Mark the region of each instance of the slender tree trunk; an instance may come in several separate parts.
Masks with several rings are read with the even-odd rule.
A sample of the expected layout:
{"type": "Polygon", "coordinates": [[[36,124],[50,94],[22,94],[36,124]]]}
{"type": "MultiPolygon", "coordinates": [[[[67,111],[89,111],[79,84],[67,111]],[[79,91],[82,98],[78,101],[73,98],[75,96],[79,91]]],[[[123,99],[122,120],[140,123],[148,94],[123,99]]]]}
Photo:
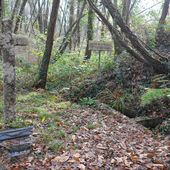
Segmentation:
{"type": "MultiPolygon", "coordinates": [[[[71,26],[74,22],[74,8],[75,4],[74,3],[75,1],[74,0],[70,0],[70,8],[69,21],[69,26],[71,26]]],[[[69,49],[72,50],[73,44],[73,37],[71,37],[70,40],[69,45],[69,49]]]]}
{"type": "Polygon", "coordinates": [[[4,7],[4,0],[0,0],[0,32],[2,28],[2,22],[4,10],[3,5],[4,7]]]}
{"type": "Polygon", "coordinates": [[[44,31],[43,26],[43,20],[42,7],[44,2],[43,1],[41,5],[40,1],[42,0],[39,0],[38,3],[38,19],[39,29],[40,33],[43,33],[43,29],[44,31]]]}
{"type": "Polygon", "coordinates": [[[57,18],[58,14],[59,4],[60,4],[60,0],[53,0],[52,9],[51,13],[50,20],[48,28],[47,38],[46,43],[45,50],[42,61],[40,67],[39,72],[39,76],[37,82],[35,86],[37,88],[42,88],[44,89],[46,85],[47,80],[47,76],[49,64],[51,56],[51,52],[52,52],[54,36],[56,23],[57,18]]]}
{"type": "Polygon", "coordinates": [[[161,16],[159,22],[156,34],[156,46],[159,48],[169,48],[170,51],[170,31],[168,32],[169,31],[165,31],[164,27],[166,26],[166,18],[168,14],[168,12],[170,8],[169,5],[170,7],[170,0],[164,0],[164,2],[161,16]]]}
{"type": "MultiPolygon", "coordinates": [[[[81,37],[80,39],[81,34],[80,27],[80,23],[77,27],[76,36],[76,44],[78,48],[80,47],[81,37]]],[[[77,20],[79,18],[80,14],[80,1],[78,0],[77,3],[77,20]]]]}
{"type": "Polygon", "coordinates": [[[90,40],[93,40],[94,29],[93,24],[94,26],[94,13],[91,7],[89,7],[88,12],[88,18],[87,33],[87,42],[85,54],[85,59],[87,60],[91,58],[91,50],[89,50],[89,44],[90,40]]]}
{"type": "Polygon", "coordinates": [[[44,34],[47,30],[48,26],[48,22],[49,8],[49,0],[47,0],[46,5],[46,7],[44,19],[44,34]]]}
{"type": "Polygon", "coordinates": [[[23,0],[21,6],[19,13],[19,15],[17,17],[15,26],[14,31],[15,35],[18,31],[20,22],[21,22],[22,17],[27,1],[28,0],[23,0]]]}
{"type": "Polygon", "coordinates": [[[12,22],[14,22],[14,19],[15,17],[18,13],[21,1],[22,0],[16,0],[15,3],[12,13],[11,18],[12,22]]]}
{"type": "MultiPolygon", "coordinates": [[[[118,40],[113,34],[112,37],[113,41],[114,39],[114,46],[115,54],[114,52],[115,56],[116,56],[120,55],[124,50],[122,46],[118,40]]],[[[116,0],[114,0],[114,4],[115,8],[118,8],[118,1],[116,0]]],[[[117,25],[113,19],[113,24],[117,30],[117,25]]]]}
{"type": "Polygon", "coordinates": [[[66,33],[60,46],[58,50],[58,53],[62,55],[65,51],[68,45],[69,45],[70,39],[76,32],[79,24],[80,24],[80,21],[84,15],[83,14],[86,4],[86,1],[84,1],[81,9],[79,18],[72,24],[74,25],[71,25],[69,29],[66,33]]]}
{"type": "MultiPolygon", "coordinates": [[[[4,1],[2,0],[0,0],[0,34],[2,30],[2,25],[3,13],[3,9],[4,1]]],[[[2,61],[2,55],[1,46],[0,49],[0,58],[2,61]]]]}
{"type": "Polygon", "coordinates": [[[121,0],[123,1],[123,5],[122,16],[124,20],[124,21],[128,26],[129,24],[130,10],[131,1],[132,0],[121,0]]]}

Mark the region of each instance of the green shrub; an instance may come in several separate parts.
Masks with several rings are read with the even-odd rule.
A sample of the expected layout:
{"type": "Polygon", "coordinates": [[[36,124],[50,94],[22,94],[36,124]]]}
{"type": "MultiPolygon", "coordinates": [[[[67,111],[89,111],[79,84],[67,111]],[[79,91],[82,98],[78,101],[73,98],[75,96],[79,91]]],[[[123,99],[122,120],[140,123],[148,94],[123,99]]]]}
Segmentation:
{"type": "Polygon", "coordinates": [[[85,98],[80,99],[80,105],[85,106],[95,106],[96,105],[96,101],[93,99],[89,97],[85,97],[85,98]]]}
{"type": "Polygon", "coordinates": [[[161,98],[165,96],[166,96],[170,97],[170,88],[167,88],[163,89],[149,89],[142,95],[141,100],[141,105],[144,106],[147,104],[150,104],[153,100],[161,98]]]}
{"type": "Polygon", "coordinates": [[[165,135],[169,135],[170,133],[170,120],[169,120],[167,121],[166,121],[161,125],[159,129],[161,134],[165,135]]]}

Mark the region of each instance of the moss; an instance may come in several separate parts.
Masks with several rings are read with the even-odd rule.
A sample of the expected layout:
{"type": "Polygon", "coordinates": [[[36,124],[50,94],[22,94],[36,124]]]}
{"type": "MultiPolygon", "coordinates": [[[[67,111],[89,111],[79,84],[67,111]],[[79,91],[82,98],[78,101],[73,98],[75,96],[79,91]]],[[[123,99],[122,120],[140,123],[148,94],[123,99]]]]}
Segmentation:
{"type": "Polygon", "coordinates": [[[147,104],[150,104],[153,100],[161,98],[166,96],[170,97],[170,88],[166,88],[164,89],[149,89],[142,95],[141,100],[141,105],[144,106],[147,104]]]}

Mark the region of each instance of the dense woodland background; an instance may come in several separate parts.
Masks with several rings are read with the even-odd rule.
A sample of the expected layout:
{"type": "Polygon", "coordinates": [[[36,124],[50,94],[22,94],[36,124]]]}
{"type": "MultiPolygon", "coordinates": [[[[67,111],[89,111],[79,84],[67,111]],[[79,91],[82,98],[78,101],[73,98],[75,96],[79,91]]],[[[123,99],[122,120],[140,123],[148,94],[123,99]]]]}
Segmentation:
{"type": "MultiPolygon", "coordinates": [[[[7,129],[34,126],[33,140],[34,138],[33,151],[28,155],[12,162],[1,154],[0,166],[5,165],[7,169],[38,169],[95,169],[114,169],[118,168],[129,169],[170,169],[169,159],[170,111],[170,0],[42,0],[0,0],[0,27],[1,31],[0,40],[0,75],[0,129],[7,129]],[[90,46],[90,42],[108,43],[112,45],[112,51],[93,51],[90,46]],[[21,39],[21,43],[15,38],[21,39]]],[[[9,145],[8,141],[3,146],[9,145]]]]}

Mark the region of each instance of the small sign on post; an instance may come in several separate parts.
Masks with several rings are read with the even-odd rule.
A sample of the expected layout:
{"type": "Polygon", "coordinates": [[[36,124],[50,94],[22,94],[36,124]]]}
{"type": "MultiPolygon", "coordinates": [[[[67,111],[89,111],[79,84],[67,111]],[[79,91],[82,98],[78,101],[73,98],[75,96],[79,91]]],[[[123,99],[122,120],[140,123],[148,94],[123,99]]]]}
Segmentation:
{"type": "Polygon", "coordinates": [[[90,41],[89,44],[89,50],[96,51],[112,51],[113,49],[112,42],[108,42],[94,41],[90,41]]]}
{"type": "Polygon", "coordinates": [[[94,51],[98,51],[99,53],[99,59],[98,68],[100,72],[100,68],[101,56],[101,52],[104,51],[112,52],[113,49],[112,42],[108,42],[94,41],[90,41],[89,44],[89,50],[94,51]]]}

